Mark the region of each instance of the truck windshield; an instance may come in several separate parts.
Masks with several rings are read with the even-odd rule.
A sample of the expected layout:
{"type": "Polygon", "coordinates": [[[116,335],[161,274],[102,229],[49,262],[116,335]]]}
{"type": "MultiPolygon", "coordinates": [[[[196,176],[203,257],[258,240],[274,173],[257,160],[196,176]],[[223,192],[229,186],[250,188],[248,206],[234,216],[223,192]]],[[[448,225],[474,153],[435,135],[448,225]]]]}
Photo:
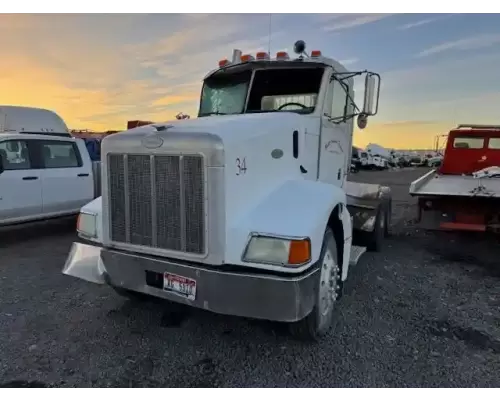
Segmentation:
{"type": "Polygon", "coordinates": [[[248,70],[243,72],[215,75],[205,80],[202,93],[199,116],[250,113],[288,111],[308,114],[314,112],[325,68],[320,66],[308,67],[301,67],[291,68],[269,68],[257,69],[252,80],[252,71],[248,70]]]}
{"type": "Polygon", "coordinates": [[[251,78],[251,71],[246,71],[243,73],[217,76],[205,80],[202,91],[199,116],[237,114],[243,113],[249,85],[251,78]]]}
{"type": "Polygon", "coordinates": [[[264,69],[256,71],[249,96],[247,110],[247,112],[266,112],[289,111],[301,113],[312,113],[315,109],[324,71],[324,67],[318,67],[285,68],[264,69]]]}

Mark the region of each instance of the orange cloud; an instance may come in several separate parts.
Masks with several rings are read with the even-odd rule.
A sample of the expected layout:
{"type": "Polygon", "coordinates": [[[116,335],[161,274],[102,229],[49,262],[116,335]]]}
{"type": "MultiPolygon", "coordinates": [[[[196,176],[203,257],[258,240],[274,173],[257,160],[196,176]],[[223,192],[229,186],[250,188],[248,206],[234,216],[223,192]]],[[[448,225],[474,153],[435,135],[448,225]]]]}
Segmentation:
{"type": "Polygon", "coordinates": [[[154,101],[152,105],[155,106],[169,106],[187,102],[194,102],[196,103],[199,98],[199,93],[192,93],[194,94],[178,95],[172,95],[163,97],[158,99],[154,101]]]}
{"type": "Polygon", "coordinates": [[[448,133],[456,124],[452,122],[415,121],[387,122],[381,123],[379,122],[369,121],[367,128],[363,130],[356,130],[354,137],[354,145],[361,147],[365,147],[370,143],[376,143],[387,148],[402,149],[433,149],[435,136],[448,133]]]}
{"type": "MultiPolygon", "coordinates": [[[[42,107],[54,110],[73,128],[86,128],[100,130],[124,128],[127,119],[146,118],[159,121],[172,119],[180,110],[192,115],[196,113],[203,74],[217,65],[218,53],[230,53],[233,45],[227,40],[234,37],[241,27],[240,20],[222,15],[199,15],[177,16],[173,24],[166,24],[171,31],[156,40],[133,41],[128,44],[120,43],[121,37],[129,34],[132,26],[143,26],[140,20],[145,15],[21,15],[0,15],[0,47],[8,57],[0,66],[0,104],[6,104],[42,107]]],[[[249,40],[243,44],[255,46],[255,41],[249,40]]]]}

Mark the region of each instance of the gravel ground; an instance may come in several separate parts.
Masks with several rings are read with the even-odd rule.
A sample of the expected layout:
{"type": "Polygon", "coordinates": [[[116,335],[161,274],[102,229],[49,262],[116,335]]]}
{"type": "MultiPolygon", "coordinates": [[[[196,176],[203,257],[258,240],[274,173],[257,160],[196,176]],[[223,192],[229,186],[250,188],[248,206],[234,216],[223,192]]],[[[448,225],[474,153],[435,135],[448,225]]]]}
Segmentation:
{"type": "Polygon", "coordinates": [[[221,316],[198,310],[181,313],[169,312],[159,303],[136,305],[121,298],[108,288],[97,286],[65,276],[60,272],[72,241],[74,221],[0,233],[0,387],[16,386],[225,387],[388,387],[499,387],[500,382],[500,267],[497,261],[500,253],[497,241],[479,236],[421,232],[413,226],[414,202],[407,195],[408,183],[424,172],[420,170],[362,172],[354,176],[355,180],[386,184],[393,188],[393,234],[382,253],[368,253],[351,273],[346,292],[339,305],[337,329],[318,344],[305,344],[291,340],[283,325],[221,316]]]}

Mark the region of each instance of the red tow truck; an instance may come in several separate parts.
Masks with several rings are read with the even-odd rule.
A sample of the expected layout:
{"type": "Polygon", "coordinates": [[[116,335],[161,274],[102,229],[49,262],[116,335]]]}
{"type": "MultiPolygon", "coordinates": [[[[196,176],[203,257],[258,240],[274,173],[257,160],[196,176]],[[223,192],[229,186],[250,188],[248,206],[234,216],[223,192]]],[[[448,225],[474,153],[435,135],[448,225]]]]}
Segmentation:
{"type": "Polygon", "coordinates": [[[410,195],[418,198],[418,222],[423,228],[430,229],[470,231],[486,232],[484,231],[500,232],[500,126],[464,124],[456,127],[449,132],[442,164],[411,183],[409,191],[410,195]]]}

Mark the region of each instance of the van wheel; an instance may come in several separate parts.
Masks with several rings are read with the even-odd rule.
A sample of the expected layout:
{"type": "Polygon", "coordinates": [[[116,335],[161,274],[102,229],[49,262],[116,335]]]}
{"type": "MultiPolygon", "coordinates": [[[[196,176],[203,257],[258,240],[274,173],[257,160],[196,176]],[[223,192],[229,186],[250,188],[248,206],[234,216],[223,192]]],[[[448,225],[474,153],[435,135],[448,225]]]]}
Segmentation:
{"type": "Polygon", "coordinates": [[[338,261],[337,247],[335,238],[331,229],[327,228],[324,236],[321,254],[318,264],[320,268],[317,281],[315,305],[310,314],[303,319],[289,325],[290,331],[293,337],[300,340],[307,341],[315,341],[329,332],[332,324],[334,311],[337,300],[340,296],[340,269],[338,261]]]}

